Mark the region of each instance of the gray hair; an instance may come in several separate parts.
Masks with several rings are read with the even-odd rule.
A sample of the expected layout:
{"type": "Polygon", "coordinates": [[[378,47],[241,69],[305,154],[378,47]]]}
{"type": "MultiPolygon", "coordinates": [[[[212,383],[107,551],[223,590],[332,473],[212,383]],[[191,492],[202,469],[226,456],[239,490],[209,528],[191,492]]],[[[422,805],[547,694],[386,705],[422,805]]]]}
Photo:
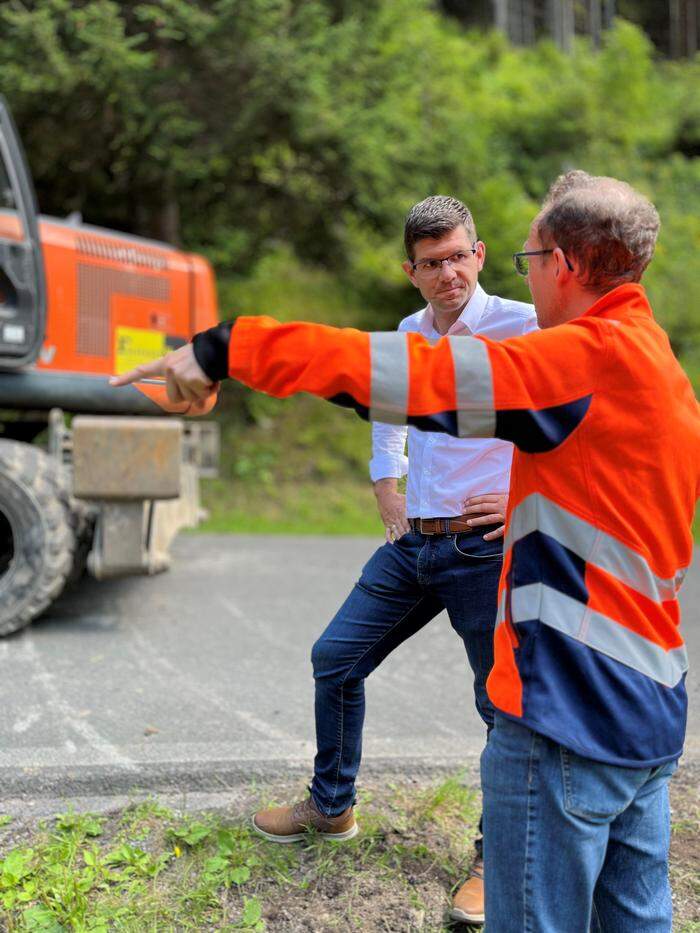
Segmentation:
{"type": "Polygon", "coordinates": [[[628,282],[639,282],[653,255],[660,224],[658,212],[650,201],[626,183],[613,178],[590,176],[583,172],[570,172],[554,182],[536,222],[538,233],[543,245],[556,244],[569,257],[577,260],[582,270],[581,284],[592,290],[609,289],[628,282]]]}
{"type": "Polygon", "coordinates": [[[596,182],[597,178],[582,170],[571,170],[563,174],[559,175],[551,185],[543,202],[543,208],[551,205],[575,188],[586,187],[592,186],[596,182]]]}
{"type": "Polygon", "coordinates": [[[441,195],[435,195],[427,198],[413,206],[407,216],[404,229],[404,242],[407,255],[410,260],[414,260],[414,247],[417,241],[426,238],[438,239],[451,232],[461,225],[464,226],[472,242],[477,239],[475,224],[470,211],[462,202],[455,198],[441,195]]]}

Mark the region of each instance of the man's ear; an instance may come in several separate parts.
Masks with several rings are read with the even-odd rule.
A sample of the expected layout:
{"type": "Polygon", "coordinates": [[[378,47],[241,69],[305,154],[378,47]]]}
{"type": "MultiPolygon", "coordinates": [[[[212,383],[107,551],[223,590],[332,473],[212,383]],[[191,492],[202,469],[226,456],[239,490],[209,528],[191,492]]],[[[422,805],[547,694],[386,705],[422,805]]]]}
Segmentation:
{"type": "Polygon", "coordinates": [[[572,277],[576,278],[576,270],[572,265],[565,254],[560,247],[555,247],[553,251],[553,259],[555,263],[555,275],[559,284],[564,284],[572,277]]]}
{"type": "Polygon", "coordinates": [[[477,251],[475,255],[477,262],[478,271],[482,270],[485,263],[486,255],[486,247],[484,243],[479,240],[476,244],[476,249],[477,251]]]}
{"type": "Polygon", "coordinates": [[[407,260],[402,263],[402,267],[404,271],[414,287],[418,288],[418,286],[411,262],[407,260]]]}

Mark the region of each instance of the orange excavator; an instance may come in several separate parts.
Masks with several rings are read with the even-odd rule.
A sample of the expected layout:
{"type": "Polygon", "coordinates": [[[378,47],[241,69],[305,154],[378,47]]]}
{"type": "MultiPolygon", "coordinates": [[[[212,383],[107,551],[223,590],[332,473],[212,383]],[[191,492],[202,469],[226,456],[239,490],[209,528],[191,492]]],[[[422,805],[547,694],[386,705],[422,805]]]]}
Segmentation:
{"type": "Polygon", "coordinates": [[[165,244],[88,225],[75,215],[64,220],[38,215],[31,177],[8,106],[0,97],[0,636],[18,630],[44,611],[70,581],[77,579],[86,569],[99,578],[135,573],[155,573],[169,566],[168,546],[180,527],[195,525],[202,515],[198,493],[199,476],[215,474],[218,458],[217,425],[162,416],[164,411],[187,414],[187,407],[168,404],[163,383],[151,380],[117,390],[109,386],[108,379],[187,342],[193,334],[218,322],[214,274],[205,259],[165,244]]]}

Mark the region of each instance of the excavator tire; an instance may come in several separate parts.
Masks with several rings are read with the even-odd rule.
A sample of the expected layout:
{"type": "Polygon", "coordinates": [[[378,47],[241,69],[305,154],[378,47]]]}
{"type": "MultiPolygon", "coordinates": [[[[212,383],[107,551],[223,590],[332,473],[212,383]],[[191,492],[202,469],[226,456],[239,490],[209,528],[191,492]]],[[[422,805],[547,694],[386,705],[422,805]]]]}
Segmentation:
{"type": "Polygon", "coordinates": [[[24,627],[43,611],[62,591],[73,567],[76,539],[68,489],[61,466],[38,447],[12,440],[0,440],[0,636],[7,635],[24,627]]]}
{"type": "Polygon", "coordinates": [[[71,499],[70,506],[70,516],[75,543],[72,566],[67,579],[67,587],[71,587],[85,575],[87,567],[87,559],[93,545],[96,516],[94,510],[85,502],[75,499],[71,499]]]}

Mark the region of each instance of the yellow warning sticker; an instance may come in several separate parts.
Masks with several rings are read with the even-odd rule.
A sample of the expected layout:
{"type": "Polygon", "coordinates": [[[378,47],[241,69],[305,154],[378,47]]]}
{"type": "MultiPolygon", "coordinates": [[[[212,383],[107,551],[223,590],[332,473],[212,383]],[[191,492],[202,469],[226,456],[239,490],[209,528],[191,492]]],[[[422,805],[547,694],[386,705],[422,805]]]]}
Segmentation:
{"type": "Polygon", "coordinates": [[[115,350],[114,357],[115,374],[121,374],[140,365],[154,360],[167,352],[166,335],[159,331],[127,327],[117,327],[115,335],[115,350]]]}

